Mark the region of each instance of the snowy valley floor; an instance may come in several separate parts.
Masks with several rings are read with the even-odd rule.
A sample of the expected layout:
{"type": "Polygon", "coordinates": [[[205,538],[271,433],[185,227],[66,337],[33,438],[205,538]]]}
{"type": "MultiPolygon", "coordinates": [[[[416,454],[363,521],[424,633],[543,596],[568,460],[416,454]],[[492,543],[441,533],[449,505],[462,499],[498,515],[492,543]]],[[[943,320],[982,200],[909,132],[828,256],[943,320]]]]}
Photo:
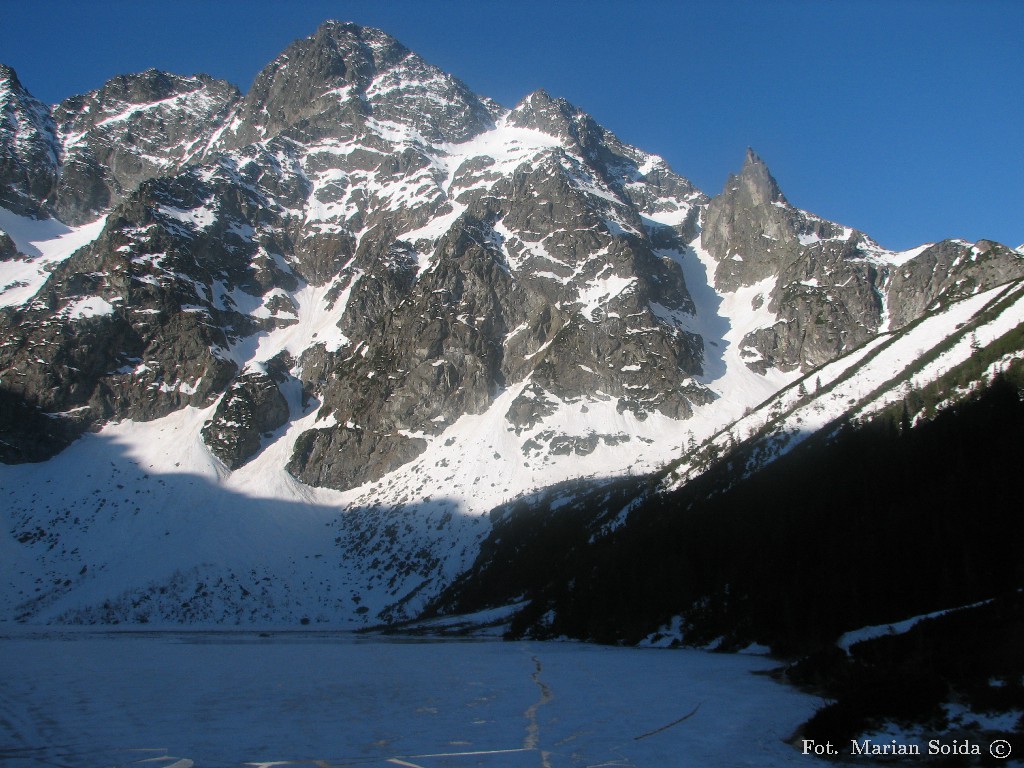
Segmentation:
{"type": "Polygon", "coordinates": [[[110,632],[0,628],[0,765],[11,768],[43,766],[191,768],[291,765],[331,768],[343,766],[497,767],[544,766],[774,766],[816,763],[784,742],[820,702],[757,673],[773,666],[766,658],[683,650],[619,649],[572,643],[430,642],[356,637],[342,633],[209,631],[110,632]]]}

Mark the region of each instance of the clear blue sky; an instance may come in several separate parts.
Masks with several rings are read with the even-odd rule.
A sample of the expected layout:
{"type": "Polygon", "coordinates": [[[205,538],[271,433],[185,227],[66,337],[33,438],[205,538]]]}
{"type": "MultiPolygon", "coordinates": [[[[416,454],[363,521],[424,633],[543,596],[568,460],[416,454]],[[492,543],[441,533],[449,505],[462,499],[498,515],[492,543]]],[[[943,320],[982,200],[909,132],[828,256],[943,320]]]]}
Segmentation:
{"type": "Polygon", "coordinates": [[[850,0],[775,0],[771,2],[495,2],[401,2],[175,1],[37,2],[0,0],[0,61],[14,67],[29,90],[48,103],[98,87],[112,75],[155,67],[183,74],[203,72],[232,81],[245,91],[260,68],[294,39],[309,35],[323,19],[332,18],[383,28],[430,61],[463,79],[475,91],[510,106],[538,87],[574,102],[627,142],[664,156],[674,169],[713,195],[741,165],[748,144],[764,158],[792,203],[870,234],[887,247],[904,248],[945,237],[992,238],[1016,247],[1024,241],[1024,3],[1019,0],[850,0]]]}

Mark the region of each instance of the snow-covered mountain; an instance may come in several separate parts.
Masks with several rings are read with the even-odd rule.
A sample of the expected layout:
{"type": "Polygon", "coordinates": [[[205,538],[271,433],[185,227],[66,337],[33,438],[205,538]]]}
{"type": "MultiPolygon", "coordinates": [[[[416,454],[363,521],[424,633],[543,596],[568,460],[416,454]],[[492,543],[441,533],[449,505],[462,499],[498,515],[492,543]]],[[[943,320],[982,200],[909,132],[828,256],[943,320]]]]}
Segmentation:
{"type": "MultiPolygon", "coordinates": [[[[720,195],[711,199],[657,157],[623,143],[578,108],[538,90],[510,109],[474,93],[379,30],[329,21],[268,64],[245,96],[221,81],[156,72],[121,77],[50,109],[32,98],[9,68],[0,69],[0,338],[0,483],[5,509],[3,618],[10,620],[362,624],[411,618],[473,563],[492,526],[490,511],[568,479],[599,479],[693,465],[703,442],[765,426],[765,402],[779,402],[810,373],[834,396],[829,412],[865,406],[846,387],[897,364],[910,365],[1024,277],[1024,254],[993,242],[946,241],[895,254],[858,232],[793,207],[753,151],[720,195]]],[[[1022,313],[1014,303],[999,322],[1018,323],[1022,313]]]]}

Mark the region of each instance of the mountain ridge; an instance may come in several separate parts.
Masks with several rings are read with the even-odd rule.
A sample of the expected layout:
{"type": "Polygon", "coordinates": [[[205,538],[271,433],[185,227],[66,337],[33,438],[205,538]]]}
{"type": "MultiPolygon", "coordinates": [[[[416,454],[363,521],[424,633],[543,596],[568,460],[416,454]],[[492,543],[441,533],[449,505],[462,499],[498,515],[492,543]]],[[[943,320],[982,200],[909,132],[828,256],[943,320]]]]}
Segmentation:
{"type": "MultiPolygon", "coordinates": [[[[719,196],[709,197],[656,156],[625,144],[576,107],[539,89],[509,110],[475,94],[379,30],[330,21],[268,63],[246,95],[220,81],[155,72],[120,78],[57,107],[62,169],[30,204],[49,221],[3,213],[0,308],[0,459],[24,465],[0,471],[26,489],[12,491],[10,600],[3,615],[36,621],[274,621],[274,598],[289,603],[281,619],[362,624],[411,618],[471,563],[488,532],[490,511],[560,482],[654,472],[694,452],[784,389],[829,364],[858,366],[860,349],[910,335],[916,324],[1024,277],[1022,254],[997,243],[945,241],[900,253],[884,250],[866,235],[793,207],[753,149],[719,196]],[[43,507],[79,509],[90,495],[133,508],[132,496],[148,493],[165,524],[132,522],[140,548],[118,565],[74,517],[51,524],[43,507]],[[211,508],[216,529],[238,546],[190,560],[184,531],[196,524],[173,494],[141,478],[140,468],[192,478],[209,493],[185,496],[211,508]],[[134,481],[96,480],[78,490],[54,486],[56,468],[87,462],[86,444],[134,481]],[[294,554],[271,554],[254,540],[279,524],[273,501],[293,510],[305,502],[336,512],[284,523],[294,554]],[[233,513],[248,493],[266,526],[227,536],[233,513]],[[258,591],[262,559],[276,564],[290,595],[258,591]],[[147,571],[143,551],[165,552],[175,566],[147,571]],[[219,579],[230,599],[222,612],[208,586],[219,579]],[[316,588],[327,585],[347,599],[325,602],[316,588]],[[31,495],[47,484],[54,488],[45,505],[31,495]]],[[[0,183],[26,200],[25,154],[5,128],[0,183]]],[[[126,530],[100,506],[90,525],[116,539],[126,530]]]]}

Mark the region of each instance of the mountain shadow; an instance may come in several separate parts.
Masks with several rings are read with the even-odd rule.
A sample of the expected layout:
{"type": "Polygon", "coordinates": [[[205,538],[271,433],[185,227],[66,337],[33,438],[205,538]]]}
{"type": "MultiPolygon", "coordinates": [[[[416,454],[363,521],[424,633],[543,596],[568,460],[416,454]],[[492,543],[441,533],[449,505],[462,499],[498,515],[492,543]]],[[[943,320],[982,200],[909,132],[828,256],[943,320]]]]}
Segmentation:
{"type": "MultiPolygon", "coordinates": [[[[118,441],[117,436],[87,434],[47,463],[0,466],[0,519],[5,531],[5,569],[7,588],[0,603],[0,619],[34,623],[137,624],[295,625],[303,622],[352,628],[409,617],[418,611],[451,570],[462,570],[472,557],[464,553],[481,535],[487,520],[462,515],[457,501],[439,497],[397,506],[332,505],[329,499],[291,498],[261,477],[262,490],[237,481],[197,443],[207,462],[196,460],[179,470],[118,441]]],[[[281,485],[291,487],[295,483],[282,474],[281,485]]]]}

